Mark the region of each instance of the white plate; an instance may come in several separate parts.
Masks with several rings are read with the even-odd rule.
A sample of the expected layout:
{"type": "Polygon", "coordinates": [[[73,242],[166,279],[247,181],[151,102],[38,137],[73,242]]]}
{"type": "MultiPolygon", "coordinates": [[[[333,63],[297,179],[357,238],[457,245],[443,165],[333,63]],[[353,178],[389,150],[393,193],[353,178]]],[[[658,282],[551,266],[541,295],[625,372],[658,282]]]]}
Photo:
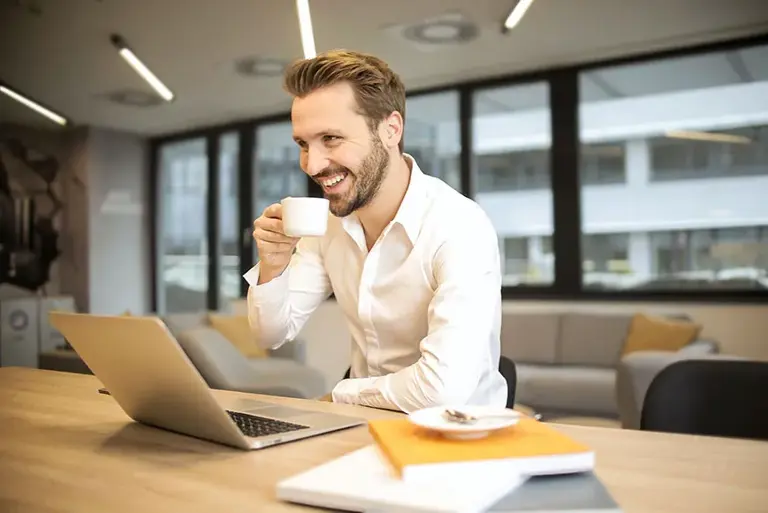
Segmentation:
{"type": "Polygon", "coordinates": [[[521,417],[520,413],[511,409],[483,406],[444,406],[428,408],[413,412],[408,415],[409,421],[423,428],[442,433],[445,437],[467,439],[482,438],[494,431],[517,424],[521,417]],[[449,408],[479,417],[479,419],[473,423],[464,424],[450,420],[444,413],[449,408]]]}

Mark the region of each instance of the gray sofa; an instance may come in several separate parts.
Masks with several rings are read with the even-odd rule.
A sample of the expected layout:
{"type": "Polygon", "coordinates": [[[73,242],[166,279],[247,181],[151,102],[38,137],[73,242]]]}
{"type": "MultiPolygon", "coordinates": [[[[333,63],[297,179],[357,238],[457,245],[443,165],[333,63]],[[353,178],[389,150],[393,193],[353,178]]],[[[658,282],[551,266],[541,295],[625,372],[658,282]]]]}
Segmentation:
{"type": "Polygon", "coordinates": [[[162,319],[210,387],[218,389],[291,397],[308,398],[318,397],[324,394],[326,388],[324,375],[306,364],[304,345],[299,339],[285,344],[280,349],[268,351],[267,358],[247,358],[230,342],[207,322],[208,312],[169,314],[162,319]]]}
{"type": "Polygon", "coordinates": [[[706,342],[699,342],[695,347],[688,347],[676,352],[646,351],[629,354],[622,358],[618,365],[616,386],[620,420],[622,428],[631,429],[639,429],[644,401],[648,389],[654,379],[664,368],[677,361],[710,359],[725,360],[742,360],[746,358],[733,355],[719,354],[716,345],[709,346],[709,352],[698,347],[706,342]]]}
{"type": "MultiPolygon", "coordinates": [[[[572,312],[517,312],[503,314],[501,337],[501,353],[515,362],[518,376],[516,403],[529,406],[546,417],[571,416],[593,416],[616,419],[625,408],[619,405],[620,396],[617,390],[617,370],[621,363],[624,344],[632,320],[633,314],[603,314],[572,312]]],[[[717,353],[717,344],[713,342],[696,341],[680,351],[693,355],[717,353]]]]}

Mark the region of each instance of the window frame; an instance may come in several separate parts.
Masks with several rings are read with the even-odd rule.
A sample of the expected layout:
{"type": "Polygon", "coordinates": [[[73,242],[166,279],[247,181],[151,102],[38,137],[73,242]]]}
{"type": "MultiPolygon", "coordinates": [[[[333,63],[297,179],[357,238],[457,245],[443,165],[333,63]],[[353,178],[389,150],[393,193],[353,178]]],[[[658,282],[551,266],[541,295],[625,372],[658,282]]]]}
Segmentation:
{"type": "MultiPolygon", "coordinates": [[[[554,254],[554,280],[551,284],[504,286],[502,292],[503,299],[665,302],[669,301],[699,303],[755,303],[768,301],[768,290],[598,290],[585,288],[582,282],[581,181],[580,170],[581,156],[578,124],[580,103],[579,92],[579,76],[582,72],[623,65],[657,61],[768,44],[768,33],[759,35],[630,55],[529,72],[517,73],[417,90],[410,93],[408,99],[451,91],[458,91],[461,193],[471,198],[475,196],[472,147],[473,133],[473,94],[477,91],[498,87],[540,82],[548,83],[552,135],[550,166],[554,233],[551,241],[554,254]]],[[[158,312],[159,268],[160,259],[158,238],[162,193],[158,167],[160,150],[164,144],[205,136],[209,151],[218,148],[218,137],[227,132],[239,131],[239,227],[242,237],[240,256],[240,272],[245,273],[253,264],[253,241],[249,235],[254,217],[253,198],[257,177],[253,176],[253,160],[256,149],[256,131],[259,126],[290,120],[290,112],[283,112],[276,115],[247,119],[149,138],[150,150],[150,213],[152,221],[150,231],[152,308],[158,312]]],[[[209,191],[208,234],[209,249],[218,247],[218,187],[214,185],[209,191]]],[[[208,309],[219,309],[217,250],[210,253],[208,309]]],[[[209,159],[209,183],[218,184],[218,156],[209,159]]],[[[307,177],[309,195],[320,196],[323,192],[307,177]]],[[[240,296],[245,296],[248,286],[243,279],[240,296]]]]}

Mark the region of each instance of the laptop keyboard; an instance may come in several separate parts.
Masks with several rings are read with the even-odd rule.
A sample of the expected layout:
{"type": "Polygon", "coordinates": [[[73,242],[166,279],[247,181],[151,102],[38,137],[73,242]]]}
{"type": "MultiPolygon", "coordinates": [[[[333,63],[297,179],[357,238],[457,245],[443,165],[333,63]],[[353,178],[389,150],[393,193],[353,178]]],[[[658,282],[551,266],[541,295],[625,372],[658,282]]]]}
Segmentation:
{"type": "Polygon", "coordinates": [[[309,426],[301,425],[264,417],[238,412],[231,411],[227,410],[227,412],[240,429],[246,436],[253,437],[257,437],[289,432],[309,428],[309,426]]]}

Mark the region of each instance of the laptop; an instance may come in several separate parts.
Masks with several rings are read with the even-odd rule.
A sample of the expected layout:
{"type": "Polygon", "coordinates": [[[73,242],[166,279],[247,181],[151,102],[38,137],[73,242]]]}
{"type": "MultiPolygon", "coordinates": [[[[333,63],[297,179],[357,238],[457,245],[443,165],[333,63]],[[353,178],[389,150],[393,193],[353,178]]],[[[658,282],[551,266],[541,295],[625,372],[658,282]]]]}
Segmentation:
{"type": "Polygon", "coordinates": [[[164,323],[157,317],[111,316],[63,312],[49,312],[50,322],[61,333],[128,416],[139,423],[244,450],[259,449],[365,424],[365,419],[283,406],[255,399],[237,399],[228,407],[219,402],[203,378],[164,323]]]}

